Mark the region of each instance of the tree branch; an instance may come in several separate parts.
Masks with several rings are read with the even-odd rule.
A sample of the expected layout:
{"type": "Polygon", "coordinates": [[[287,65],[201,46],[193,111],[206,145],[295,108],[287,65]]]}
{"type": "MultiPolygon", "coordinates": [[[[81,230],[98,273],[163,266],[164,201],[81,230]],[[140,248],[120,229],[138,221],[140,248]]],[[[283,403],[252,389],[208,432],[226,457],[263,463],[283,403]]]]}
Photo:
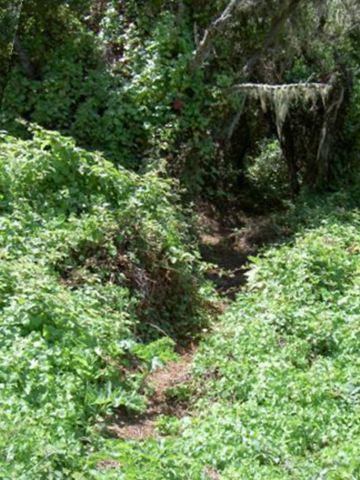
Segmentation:
{"type": "Polygon", "coordinates": [[[223,32],[231,20],[236,10],[240,8],[245,9],[253,6],[257,4],[259,0],[231,0],[230,2],[220,16],[216,19],[212,23],[205,32],[203,37],[199,44],[190,66],[190,70],[193,71],[200,67],[205,61],[211,50],[213,39],[218,35],[223,32]]]}
{"type": "Polygon", "coordinates": [[[270,48],[276,41],[277,37],[286,21],[291,15],[297,7],[303,0],[291,0],[288,2],[285,0],[285,4],[284,7],[279,15],[273,19],[271,28],[265,38],[263,46],[249,59],[243,70],[245,74],[246,73],[250,73],[251,71],[259,60],[262,54],[270,48]]]}
{"type": "Polygon", "coordinates": [[[268,90],[282,90],[298,88],[301,89],[306,89],[313,88],[318,90],[323,89],[328,89],[333,85],[330,83],[306,82],[298,82],[300,83],[278,84],[269,84],[249,83],[239,84],[231,87],[231,91],[256,90],[261,90],[259,89],[268,90]]]}

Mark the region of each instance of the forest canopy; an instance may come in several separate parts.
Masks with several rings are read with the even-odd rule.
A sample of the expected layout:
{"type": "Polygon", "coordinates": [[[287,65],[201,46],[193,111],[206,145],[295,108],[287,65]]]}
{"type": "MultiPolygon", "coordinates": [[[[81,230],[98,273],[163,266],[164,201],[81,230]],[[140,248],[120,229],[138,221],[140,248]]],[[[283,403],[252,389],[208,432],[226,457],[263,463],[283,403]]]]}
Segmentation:
{"type": "MultiPolygon", "coordinates": [[[[359,35],[359,12],[355,0],[269,1],[194,2],[176,1],[121,2],[117,1],[45,2],[29,0],[22,3],[21,14],[13,40],[11,69],[3,102],[3,114],[8,122],[19,117],[73,136],[83,147],[100,149],[112,161],[138,171],[166,164],[167,171],[195,192],[216,195],[222,192],[221,184],[237,187],[244,181],[243,169],[246,157],[255,153],[263,137],[278,136],[274,117],[279,109],[294,110],[287,123],[284,134],[289,130],[300,139],[299,145],[290,146],[284,138],[282,149],[291,170],[296,170],[297,182],[310,180],[306,170],[317,170],[317,147],[321,141],[321,131],[329,116],[327,140],[336,144],[324,161],[328,165],[315,175],[312,183],[318,184],[337,174],[339,168],[350,166],[343,157],[344,149],[357,150],[355,125],[358,114],[353,100],[358,93],[359,35]],[[245,90],[232,90],[232,86],[247,83],[261,84],[318,83],[330,84],[336,76],[338,91],[328,104],[308,105],[308,92],[299,90],[298,95],[279,99],[280,105],[263,115],[245,90]],[[311,136],[308,152],[301,140],[304,136],[311,136]],[[305,126],[316,122],[316,130],[305,126]],[[295,150],[296,162],[288,150],[295,150]],[[301,166],[299,156],[306,157],[301,166]]],[[[18,9],[9,6],[7,14],[17,19],[18,9]]]]}

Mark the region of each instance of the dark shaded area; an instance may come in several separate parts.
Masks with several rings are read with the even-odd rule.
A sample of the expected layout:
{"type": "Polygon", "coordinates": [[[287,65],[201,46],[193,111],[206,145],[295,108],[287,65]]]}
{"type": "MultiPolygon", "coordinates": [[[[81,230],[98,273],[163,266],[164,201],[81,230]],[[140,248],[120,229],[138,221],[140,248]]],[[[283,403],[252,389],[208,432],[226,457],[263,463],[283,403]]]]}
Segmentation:
{"type": "Polygon", "coordinates": [[[14,47],[22,3],[21,0],[15,0],[10,2],[9,0],[0,0],[0,105],[1,105],[3,93],[8,77],[9,70],[14,47]]]}
{"type": "Polygon", "coordinates": [[[209,203],[204,203],[200,210],[199,231],[199,247],[203,260],[211,265],[207,271],[207,278],[213,282],[218,292],[225,297],[233,299],[247,281],[246,275],[249,256],[257,254],[263,246],[280,241],[288,232],[276,225],[268,215],[260,215],[253,212],[240,210],[233,205],[229,204],[227,209],[223,206],[221,210],[209,203]]]}

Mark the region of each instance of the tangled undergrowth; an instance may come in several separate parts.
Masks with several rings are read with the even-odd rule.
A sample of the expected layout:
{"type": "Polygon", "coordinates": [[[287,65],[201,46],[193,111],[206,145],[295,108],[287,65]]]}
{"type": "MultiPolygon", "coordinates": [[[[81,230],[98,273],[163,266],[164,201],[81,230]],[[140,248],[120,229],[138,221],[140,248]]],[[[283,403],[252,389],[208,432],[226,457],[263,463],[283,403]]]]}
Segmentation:
{"type": "Polygon", "coordinates": [[[99,437],[94,428],[96,421],[117,406],[140,412],[146,407],[146,396],[142,390],[143,378],[157,365],[174,357],[174,339],[180,342],[203,326],[206,318],[198,257],[170,184],[153,174],[140,177],[123,169],[117,169],[98,154],[78,149],[70,138],[35,127],[32,139],[26,141],[2,134],[0,158],[0,249],[0,320],[1,336],[0,385],[1,389],[0,424],[1,478],[32,479],[86,478],[75,474],[82,471],[86,452],[95,448],[99,437]]]}
{"type": "Polygon", "coordinates": [[[116,410],[139,416],[146,413],[152,393],[147,384],[150,372],[176,359],[175,342],[184,342],[207,324],[207,294],[201,274],[202,269],[193,238],[184,225],[188,223],[169,182],[152,173],[140,177],[106,161],[98,154],[79,149],[70,138],[34,126],[31,140],[20,140],[2,133],[0,158],[1,228],[0,288],[1,348],[1,475],[3,479],[49,479],[212,479],[355,479],[359,477],[358,446],[360,441],[359,378],[359,323],[360,223],[358,193],[339,193],[326,197],[304,195],[291,212],[274,217],[281,231],[298,232],[281,245],[263,250],[261,256],[252,258],[246,287],[221,318],[210,335],[203,340],[193,362],[191,381],[165,393],[189,406],[182,415],[159,414],[151,426],[155,436],[141,440],[107,439],[106,424],[116,410]]]}
{"type": "Polygon", "coordinates": [[[360,477],[358,449],[360,444],[359,360],[360,324],[360,217],[357,200],[340,193],[328,198],[314,197],[299,203],[299,207],[285,221],[291,229],[304,224],[293,240],[279,247],[267,249],[261,257],[253,258],[246,290],[240,294],[216,326],[214,333],[204,340],[194,362],[193,373],[197,389],[197,398],[192,414],[181,419],[163,418],[158,424],[158,438],[141,442],[109,441],[106,450],[93,456],[94,478],[136,480],[149,478],[162,480],[199,479],[241,480],[248,479],[302,479],[354,480],[360,477]],[[100,459],[111,458],[117,463],[117,468],[97,469],[100,459]]]}
{"type": "Polygon", "coordinates": [[[358,0],[215,0],[147,0],[0,0],[0,479],[13,480],[219,480],[288,479],[297,480],[358,480],[360,476],[359,347],[360,281],[359,192],[350,192],[358,183],[360,104],[360,22],[358,0]],[[210,303],[216,297],[203,276],[204,270],[222,295],[220,319],[209,333],[210,303]],[[209,218],[209,232],[197,230],[193,209],[201,214],[201,205],[220,208],[218,218],[209,218]],[[309,188],[348,191],[331,196],[303,194],[309,188]]]}

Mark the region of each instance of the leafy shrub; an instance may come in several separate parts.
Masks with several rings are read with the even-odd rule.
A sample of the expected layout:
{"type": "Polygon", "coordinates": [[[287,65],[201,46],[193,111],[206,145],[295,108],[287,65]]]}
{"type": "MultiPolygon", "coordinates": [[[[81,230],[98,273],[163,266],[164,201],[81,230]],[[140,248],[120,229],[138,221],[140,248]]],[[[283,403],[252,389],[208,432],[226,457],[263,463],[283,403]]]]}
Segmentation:
{"type": "Polygon", "coordinates": [[[198,191],[210,182],[213,193],[217,192],[219,179],[226,173],[224,167],[219,174],[215,165],[207,168],[217,153],[215,136],[209,134],[212,122],[219,117],[220,112],[236,110],[238,102],[232,107],[220,92],[231,84],[231,75],[219,74],[214,84],[208,85],[201,71],[190,73],[188,67],[194,48],[192,22],[190,29],[186,14],[180,21],[176,13],[155,3],[151,6],[146,2],[139,7],[131,1],[123,11],[117,2],[109,2],[96,32],[88,29],[82,15],[75,15],[73,4],[70,10],[53,7],[51,12],[46,6],[38,5],[23,15],[19,30],[23,46],[33,63],[37,73],[30,78],[16,62],[10,73],[4,96],[2,122],[16,134],[26,136],[13,120],[20,117],[72,136],[85,148],[100,150],[111,161],[136,171],[167,163],[168,171],[193,191],[198,191]],[[148,9],[154,9],[156,13],[149,23],[148,9]]]}
{"type": "Polygon", "coordinates": [[[259,201],[274,201],[282,199],[289,193],[288,172],[286,164],[282,154],[281,148],[277,139],[266,139],[260,142],[259,149],[260,153],[256,156],[247,159],[245,167],[245,178],[249,184],[254,195],[258,197],[259,201]]]}
{"type": "Polygon", "coordinates": [[[165,430],[166,438],[141,445],[109,443],[108,447],[122,465],[122,472],[126,479],[145,479],[149,471],[153,479],[200,479],[215,476],[225,479],[307,479],[311,478],[354,479],[360,475],[357,447],[360,440],[359,378],[360,366],[358,355],[360,344],[359,292],[360,280],[360,212],[350,200],[345,210],[346,194],[337,194],[326,201],[314,197],[313,217],[310,206],[305,210],[309,229],[300,232],[292,243],[268,250],[261,258],[253,258],[247,291],[240,293],[223,317],[215,332],[203,342],[194,364],[194,374],[198,384],[198,398],[196,408],[192,415],[181,420],[174,432],[165,430]]]}
{"type": "Polygon", "coordinates": [[[3,134],[1,139],[0,170],[1,215],[0,260],[1,397],[0,446],[3,461],[0,470],[1,478],[71,478],[81,468],[90,440],[93,448],[99,440],[93,427],[95,421],[120,406],[139,411],[146,407],[146,398],[139,392],[144,376],[154,366],[168,359],[174,342],[144,343],[142,339],[157,339],[161,330],[183,338],[204,321],[204,300],[200,290],[198,261],[188,234],[183,226],[183,214],[174,204],[177,200],[170,183],[151,174],[141,177],[115,167],[96,153],[90,153],[77,147],[72,139],[35,127],[32,139],[25,141],[3,134]],[[131,358],[137,359],[139,368],[130,372],[131,358]]]}
{"type": "MultiPolygon", "coordinates": [[[[37,76],[33,78],[26,77],[20,66],[15,66],[11,72],[4,95],[3,114],[8,125],[16,116],[24,117],[45,127],[68,133],[78,140],[82,146],[100,150],[115,163],[137,170],[147,161],[152,160],[160,148],[168,147],[169,141],[165,141],[166,134],[160,131],[167,125],[177,123],[177,115],[172,110],[172,102],[192,83],[188,74],[183,82],[188,57],[193,49],[189,38],[178,39],[172,34],[176,28],[174,15],[167,13],[160,16],[152,27],[152,35],[143,39],[140,34],[141,30],[136,24],[126,22],[124,18],[116,14],[116,21],[114,26],[114,10],[109,8],[103,22],[99,38],[77,20],[62,41],[51,46],[42,61],[37,76]],[[106,60],[106,50],[115,44],[121,52],[117,57],[106,60]]],[[[26,31],[26,22],[23,42],[31,44],[33,39],[26,31]]],[[[41,34],[38,38],[43,41],[41,34]]]]}

